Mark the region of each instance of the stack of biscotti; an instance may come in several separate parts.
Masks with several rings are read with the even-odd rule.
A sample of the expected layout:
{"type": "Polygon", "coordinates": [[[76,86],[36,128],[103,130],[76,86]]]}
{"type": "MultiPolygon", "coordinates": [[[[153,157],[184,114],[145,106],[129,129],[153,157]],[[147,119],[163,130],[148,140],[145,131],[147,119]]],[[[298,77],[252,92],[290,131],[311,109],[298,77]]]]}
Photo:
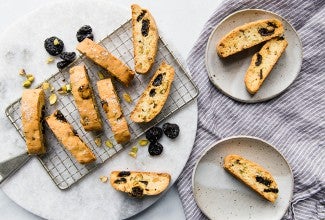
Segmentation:
{"type": "Polygon", "coordinates": [[[111,80],[109,77],[108,79],[104,79],[99,81],[97,81],[97,86],[103,109],[105,112],[110,125],[114,135],[114,137],[117,143],[124,143],[130,140],[131,135],[129,131],[127,122],[123,114],[122,110],[120,106],[119,100],[111,80]]]}
{"type": "Polygon", "coordinates": [[[162,109],[168,97],[174,77],[175,71],[173,67],[169,65],[165,62],[162,62],[158,69],[150,81],[147,87],[143,93],[140,97],[134,109],[131,113],[130,117],[132,121],[139,123],[140,122],[148,122],[157,116],[162,109]]]}
{"type": "Polygon", "coordinates": [[[238,155],[228,155],[224,160],[224,167],[227,171],[240,180],[263,197],[273,203],[274,203],[278,196],[278,192],[279,192],[277,184],[270,172],[269,172],[260,165],[253,162],[238,155]]]}
{"type": "Polygon", "coordinates": [[[43,127],[42,122],[44,115],[45,95],[43,89],[25,89],[22,95],[21,104],[22,121],[23,129],[27,147],[28,154],[35,154],[37,155],[46,153],[45,145],[44,147],[43,127]]]}
{"type": "Polygon", "coordinates": [[[282,22],[277,19],[266,19],[264,20],[260,20],[246,24],[236,28],[222,38],[217,45],[217,52],[220,57],[224,58],[261,43],[266,42],[259,52],[256,53],[253,57],[250,65],[245,75],[245,84],[248,92],[253,95],[257,92],[266,78],[269,74],[287,46],[287,41],[282,36],[284,33],[284,28],[282,22]]]}
{"type": "Polygon", "coordinates": [[[107,70],[109,72],[126,86],[130,86],[129,85],[131,81],[134,77],[134,71],[132,70],[125,64],[109,52],[102,46],[87,38],[84,39],[84,40],[77,45],[77,50],[95,63],[107,70]]]}
{"type": "Polygon", "coordinates": [[[80,138],[73,128],[66,119],[62,113],[58,110],[57,109],[54,113],[46,118],[46,121],[49,127],[59,141],[71,154],[79,163],[84,164],[92,162],[96,160],[96,157],[91,150],[80,138]]]}
{"type": "Polygon", "coordinates": [[[102,123],[98,111],[94,98],[93,91],[90,84],[88,74],[86,68],[84,64],[72,67],[69,71],[70,75],[70,82],[74,99],[80,115],[80,121],[82,125],[86,131],[98,131],[102,129],[102,123]]]}
{"type": "Polygon", "coordinates": [[[131,171],[112,171],[110,177],[110,183],[116,190],[128,193],[131,197],[141,197],[145,195],[155,195],[159,194],[165,190],[168,186],[171,178],[168,173],[145,172],[131,171]]]}
{"type": "Polygon", "coordinates": [[[132,32],[134,52],[135,70],[137,73],[144,74],[148,72],[151,68],[154,62],[157,53],[158,43],[158,30],[154,19],[150,12],[146,9],[140,7],[139,5],[135,4],[131,5],[132,13],[132,32]]]}

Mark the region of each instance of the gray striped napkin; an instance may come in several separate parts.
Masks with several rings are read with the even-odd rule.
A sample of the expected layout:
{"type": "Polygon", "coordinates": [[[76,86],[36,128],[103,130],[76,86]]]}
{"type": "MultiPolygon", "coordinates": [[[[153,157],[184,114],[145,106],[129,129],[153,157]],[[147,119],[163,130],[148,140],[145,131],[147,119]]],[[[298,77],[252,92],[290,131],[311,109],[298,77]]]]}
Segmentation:
{"type": "Polygon", "coordinates": [[[316,1],[298,0],[277,1],[243,0],[230,0],[223,3],[221,7],[216,10],[205,25],[201,34],[187,60],[188,67],[200,91],[200,95],[198,99],[199,118],[195,144],[189,159],[177,183],[178,188],[187,219],[206,219],[195,203],[191,187],[191,177],[194,165],[197,160],[207,147],[217,140],[234,135],[247,135],[259,137],[273,144],[287,159],[293,171],[294,177],[294,193],[291,205],[283,219],[325,219],[325,150],[324,146],[325,140],[324,124],[325,112],[325,27],[325,0],[316,1]],[[209,81],[205,64],[205,51],[208,38],[216,25],[224,18],[235,11],[248,8],[264,9],[275,12],[288,20],[299,33],[303,46],[303,65],[298,77],[290,87],[281,95],[269,101],[256,104],[245,104],[237,102],[221,94],[209,81]]]}

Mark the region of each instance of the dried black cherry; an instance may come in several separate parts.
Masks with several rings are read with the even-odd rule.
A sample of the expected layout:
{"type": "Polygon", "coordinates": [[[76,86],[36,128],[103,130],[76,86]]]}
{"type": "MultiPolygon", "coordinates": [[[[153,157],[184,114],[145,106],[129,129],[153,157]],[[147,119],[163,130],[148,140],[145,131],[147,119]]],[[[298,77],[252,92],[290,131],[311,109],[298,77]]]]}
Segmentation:
{"type": "Polygon", "coordinates": [[[76,53],[74,52],[63,52],[60,54],[60,58],[67,61],[71,61],[71,62],[75,60],[76,56],[76,53]]]}
{"type": "Polygon", "coordinates": [[[162,127],[164,134],[168,137],[172,139],[176,138],[179,134],[180,130],[178,125],[176,124],[168,123],[164,123],[162,127]]]}
{"type": "Polygon", "coordinates": [[[47,38],[44,42],[44,46],[46,50],[50,55],[54,56],[58,55],[63,51],[64,45],[63,41],[57,37],[55,36],[51,36],[53,37],[47,38]]]}
{"type": "Polygon", "coordinates": [[[156,142],[161,138],[163,134],[163,130],[161,128],[157,127],[153,127],[151,128],[147,131],[145,133],[147,139],[151,142],[156,142]]]}
{"type": "Polygon", "coordinates": [[[158,142],[151,142],[148,148],[148,151],[151,156],[155,156],[160,155],[163,151],[163,146],[158,142]]]}

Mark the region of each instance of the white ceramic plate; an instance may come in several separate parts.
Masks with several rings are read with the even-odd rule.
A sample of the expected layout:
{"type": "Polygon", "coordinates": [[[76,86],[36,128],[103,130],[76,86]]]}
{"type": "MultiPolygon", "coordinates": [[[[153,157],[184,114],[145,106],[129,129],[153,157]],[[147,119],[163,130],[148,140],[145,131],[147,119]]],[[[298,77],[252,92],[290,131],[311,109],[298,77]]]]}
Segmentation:
{"type": "Polygon", "coordinates": [[[294,28],[283,18],[269,11],[254,9],[249,9],[236,12],[230,15],[220,22],[212,32],[207,43],[206,54],[206,65],[209,77],[212,83],[222,92],[226,95],[238,101],[251,103],[265,101],[270,99],[282,93],[285,89],[289,87],[295,79],[300,71],[302,60],[302,49],[301,42],[294,28]],[[259,91],[253,96],[247,92],[244,82],[244,77],[247,69],[251,61],[252,56],[260,49],[260,46],[256,46],[234,55],[227,58],[220,58],[216,52],[216,43],[225,35],[235,28],[246,23],[269,18],[276,18],[282,21],[285,29],[284,37],[288,40],[288,46],[273,69],[270,74],[264,82],[259,91]]]}
{"type": "Polygon", "coordinates": [[[255,137],[241,136],[231,137],[219,141],[212,145],[208,149],[198,161],[193,172],[193,191],[195,199],[202,212],[211,219],[280,219],[285,213],[290,203],[293,192],[293,176],[290,168],[284,157],[273,147],[265,141],[255,137]],[[227,172],[223,168],[223,161],[225,156],[230,154],[238,154],[261,165],[269,171],[275,179],[278,185],[279,191],[279,196],[274,204],[270,203],[227,172]]]}

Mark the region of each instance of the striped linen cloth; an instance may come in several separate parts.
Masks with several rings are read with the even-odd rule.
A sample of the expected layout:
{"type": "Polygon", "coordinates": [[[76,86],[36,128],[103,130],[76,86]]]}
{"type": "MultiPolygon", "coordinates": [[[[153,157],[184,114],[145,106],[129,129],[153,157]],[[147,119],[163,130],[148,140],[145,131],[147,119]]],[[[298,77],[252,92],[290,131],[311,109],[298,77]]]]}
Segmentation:
{"type": "Polygon", "coordinates": [[[178,180],[177,185],[187,219],[202,219],[206,218],[196,205],[191,188],[191,177],[195,163],[209,145],[216,141],[229,136],[238,135],[245,135],[256,136],[265,140],[277,147],[280,152],[286,157],[292,169],[294,176],[294,192],[292,202],[283,219],[325,219],[325,134],[324,130],[325,106],[325,1],[297,0],[276,1],[264,0],[232,0],[223,2],[222,6],[217,9],[206,23],[200,36],[192,50],[187,60],[188,67],[200,91],[198,102],[198,127],[195,144],[189,159],[181,175],[178,180]],[[228,15],[236,11],[250,8],[263,9],[275,12],[288,20],[298,32],[303,45],[303,62],[301,71],[292,85],[281,95],[269,101],[255,104],[246,104],[237,102],[225,96],[209,81],[205,64],[205,52],[208,39],[212,31],[219,22],[228,15]]]}

